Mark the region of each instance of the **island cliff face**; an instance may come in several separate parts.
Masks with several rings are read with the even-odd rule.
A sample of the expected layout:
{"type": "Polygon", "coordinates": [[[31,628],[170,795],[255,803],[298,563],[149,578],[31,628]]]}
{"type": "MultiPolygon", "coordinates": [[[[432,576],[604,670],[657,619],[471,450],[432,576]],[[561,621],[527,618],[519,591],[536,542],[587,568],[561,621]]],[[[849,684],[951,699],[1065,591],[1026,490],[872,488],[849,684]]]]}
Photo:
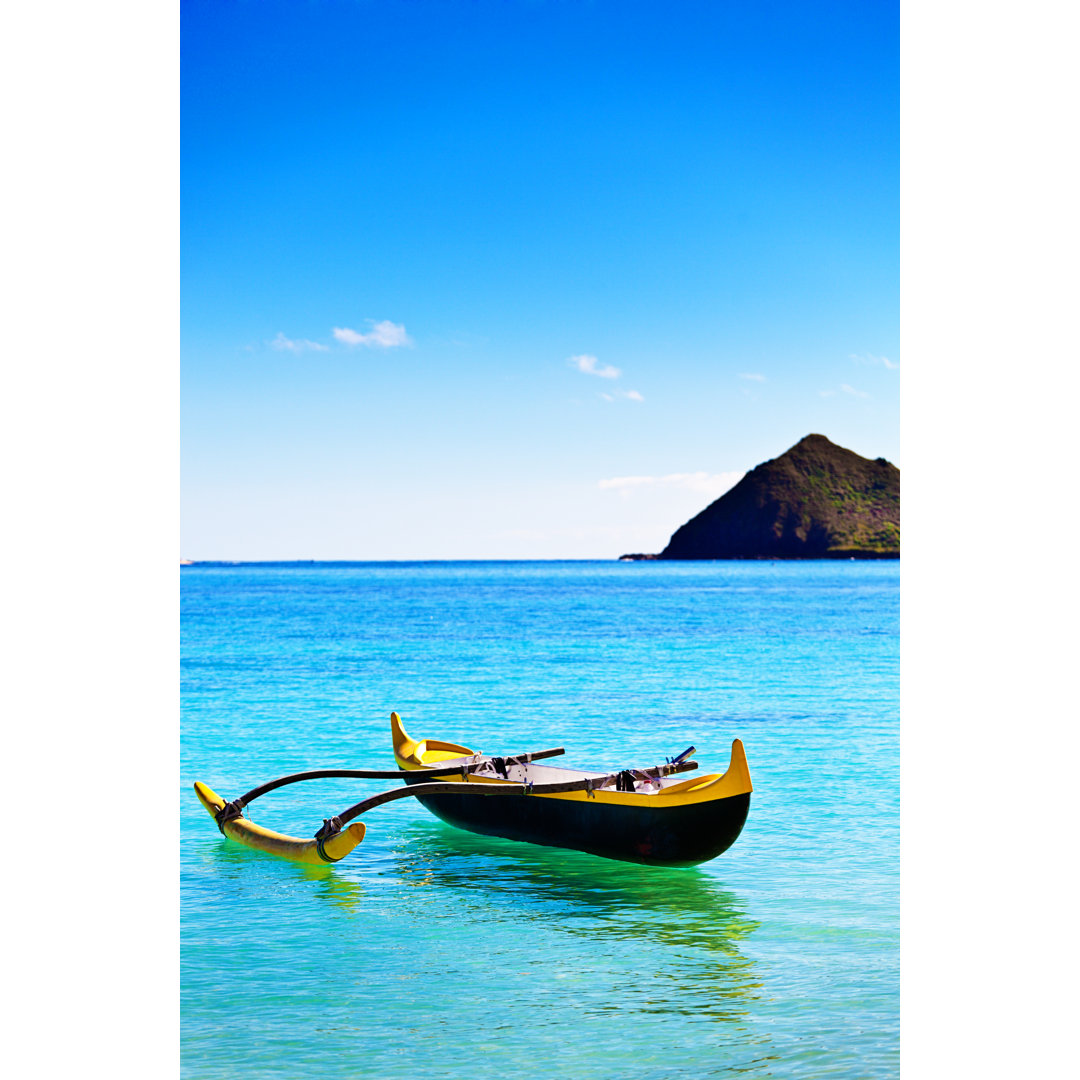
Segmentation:
{"type": "Polygon", "coordinates": [[[677,530],[658,559],[788,558],[897,558],[900,553],[899,507],[899,469],[881,457],[873,461],[836,445],[820,434],[810,434],[778,458],[763,463],[742,478],[738,484],[677,530]]]}

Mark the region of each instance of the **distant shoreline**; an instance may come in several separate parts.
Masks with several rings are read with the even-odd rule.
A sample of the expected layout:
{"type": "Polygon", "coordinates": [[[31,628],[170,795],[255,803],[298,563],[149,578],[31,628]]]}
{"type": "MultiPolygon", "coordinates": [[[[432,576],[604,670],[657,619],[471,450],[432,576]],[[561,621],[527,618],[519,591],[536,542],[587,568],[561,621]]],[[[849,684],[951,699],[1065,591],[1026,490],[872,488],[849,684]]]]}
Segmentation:
{"type": "Polygon", "coordinates": [[[322,560],[181,560],[180,568],[271,567],[331,567],[385,565],[458,565],[561,563],[608,565],[615,563],[638,562],[656,562],[668,565],[727,562],[832,562],[855,561],[900,561],[900,554],[874,553],[810,556],[730,556],[712,559],[676,559],[645,555],[629,555],[616,558],[469,558],[322,560]]]}
{"type": "Polygon", "coordinates": [[[619,557],[620,562],[651,561],[668,563],[681,562],[759,561],[827,561],[900,559],[900,552],[882,552],[861,550],[855,551],[845,551],[841,550],[812,555],[792,554],[774,554],[728,555],[709,558],[664,557],[657,554],[626,554],[619,557]]]}

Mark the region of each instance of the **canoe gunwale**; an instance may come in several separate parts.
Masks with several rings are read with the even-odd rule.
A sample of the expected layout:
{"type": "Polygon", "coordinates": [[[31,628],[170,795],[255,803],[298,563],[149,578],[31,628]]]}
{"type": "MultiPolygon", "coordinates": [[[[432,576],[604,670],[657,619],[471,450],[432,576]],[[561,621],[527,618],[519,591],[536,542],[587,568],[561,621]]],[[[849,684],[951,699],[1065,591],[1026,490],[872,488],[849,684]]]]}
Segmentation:
{"type": "MultiPolygon", "coordinates": [[[[742,742],[736,738],[732,744],[729,768],[723,773],[710,773],[672,784],[660,784],[656,790],[618,791],[604,785],[589,791],[572,790],[547,794],[536,793],[532,797],[578,801],[587,799],[602,803],[659,808],[703,802],[751,793],[753,788],[742,742]]],[[[396,762],[404,772],[413,773],[430,766],[422,751],[416,749],[432,744],[434,740],[416,740],[408,737],[396,712],[391,714],[391,731],[396,762]]],[[[517,778],[492,776],[474,771],[460,782],[504,784],[518,782],[517,778]]],[[[616,774],[571,770],[563,767],[545,766],[543,771],[572,774],[577,778],[611,778],[616,774]]],[[[669,769],[676,772],[698,767],[696,762],[687,762],[669,769]]],[[[419,782],[406,775],[403,782],[410,784],[419,782]]],[[[445,759],[438,762],[442,766],[448,766],[454,763],[445,759]]],[[[477,753],[464,747],[458,747],[474,757],[477,753]]],[[[523,779],[528,780],[528,767],[522,769],[523,779]]],[[[652,770],[632,770],[642,774],[652,770]]]]}

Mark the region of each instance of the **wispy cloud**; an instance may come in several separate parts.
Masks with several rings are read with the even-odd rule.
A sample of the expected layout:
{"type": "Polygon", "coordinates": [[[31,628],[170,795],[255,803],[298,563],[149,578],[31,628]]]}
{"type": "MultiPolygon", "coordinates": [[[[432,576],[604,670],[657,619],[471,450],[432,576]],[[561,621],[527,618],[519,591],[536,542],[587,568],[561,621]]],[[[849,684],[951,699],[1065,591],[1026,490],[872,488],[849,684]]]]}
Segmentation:
{"type": "Polygon", "coordinates": [[[752,381],[759,382],[767,381],[764,375],[756,373],[740,373],[739,378],[752,381]]]}
{"type": "Polygon", "coordinates": [[[608,364],[600,365],[597,356],[586,354],[569,357],[568,364],[581,372],[608,379],[618,379],[622,373],[620,369],[608,364]]]}
{"type": "Polygon", "coordinates": [[[406,332],[404,325],[385,320],[379,322],[369,319],[370,331],[362,334],[350,328],[333,327],[333,335],[336,340],[346,345],[380,348],[387,348],[412,345],[412,340],[406,332]]]}
{"type": "Polygon", "coordinates": [[[716,498],[734,486],[746,473],[737,471],[714,474],[700,472],[669,474],[662,476],[628,476],[603,479],[598,482],[598,487],[602,490],[616,490],[625,497],[636,491],[647,489],[666,488],[685,489],[716,498]]]}
{"type": "Polygon", "coordinates": [[[858,398],[869,398],[871,395],[867,392],[855,388],[846,383],[840,385],[835,389],[832,388],[819,390],[819,395],[823,397],[833,397],[839,392],[858,398]]]}
{"type": "Polygon", "coordinates": [[[884,356],[877,356],[873,354],[868,353],[864,354],[849,354],[849,358],[857,364],[868,366],[882,366],[890,370],[897,370],[900,366],[899,362],[895,362],[884,356]]]}
{"type": "Polygon", "coordinates": [[[840,384],[839,390],[851,396],[862,398],[867,398],[870,396],[867,392],[859,390],[847,384],[840,384]]]}
{"type": "Polygon", "coordinates": [[[635,390],[614,390],[610,393],[602,392],[598,396],[609,402],[614,402],[621,399],[642,402],[645,400],[642,394],[635,390]]]}
{"type": "Polygon", "coordinates": [[[329,351],[327,345],[305,339],[289,339],[280,330],[276,337],[268,343],[274,350],[297,352],[310,350],[315,351],[329,351]]]}

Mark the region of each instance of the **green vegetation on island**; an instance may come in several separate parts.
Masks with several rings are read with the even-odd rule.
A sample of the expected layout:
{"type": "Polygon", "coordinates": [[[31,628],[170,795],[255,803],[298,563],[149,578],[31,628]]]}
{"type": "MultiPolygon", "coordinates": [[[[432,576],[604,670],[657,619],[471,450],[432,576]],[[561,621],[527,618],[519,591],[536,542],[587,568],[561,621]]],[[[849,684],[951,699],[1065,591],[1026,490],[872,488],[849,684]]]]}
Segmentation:
{"type": "Polygon", "coordinates": [[[900,508],[899,469],[883,458],[869,459],[836,445],[823,435],[809,434],[781,456],[761,464],[743,477],[734,487],[677,530],[659,556],[629,555],[623,559],[824,558],[898,558],[900,553],[900,508]]]}

